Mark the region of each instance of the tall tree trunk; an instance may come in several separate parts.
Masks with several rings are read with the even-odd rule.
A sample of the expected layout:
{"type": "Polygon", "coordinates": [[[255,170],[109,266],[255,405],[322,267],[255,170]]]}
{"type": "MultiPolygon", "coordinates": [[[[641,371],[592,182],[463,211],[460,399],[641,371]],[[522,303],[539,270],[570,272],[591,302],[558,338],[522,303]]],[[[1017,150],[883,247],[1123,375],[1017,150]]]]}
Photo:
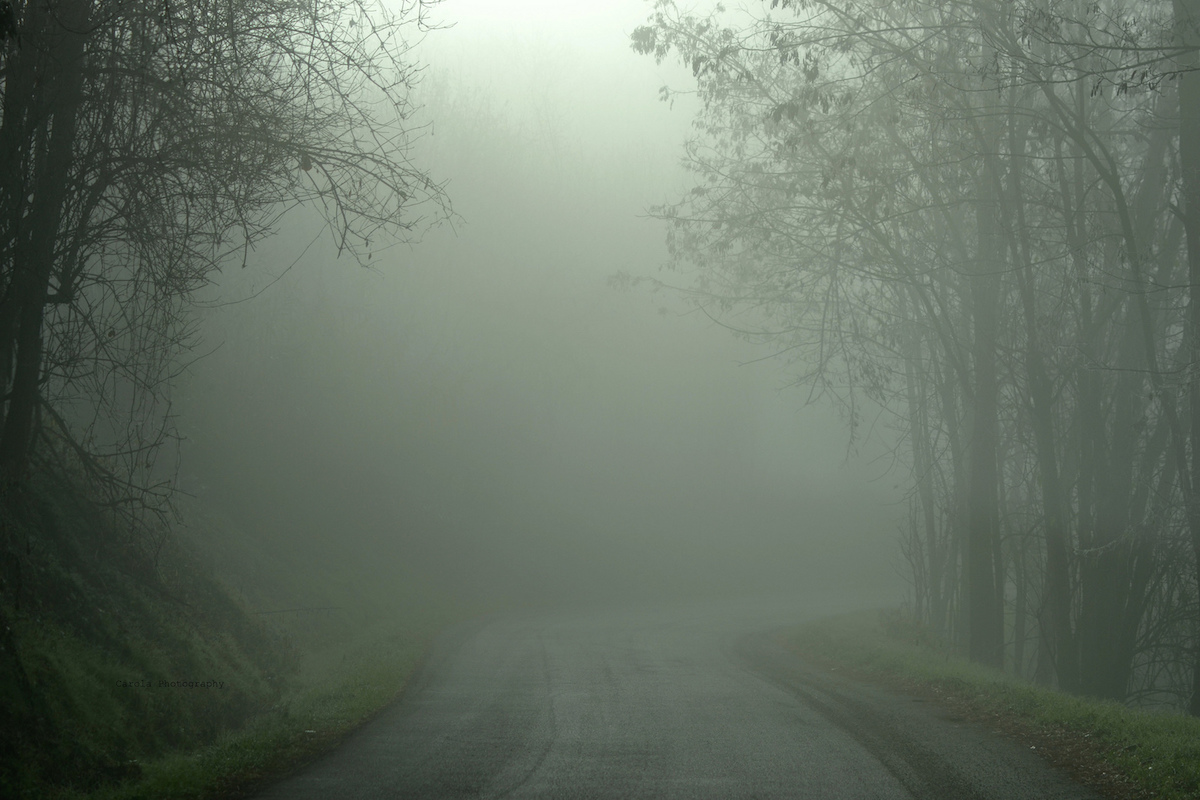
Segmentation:
{"type": "Polygon", "coordinates": [[[1001,266],[997,261],[1002,245],[997,219],[997,211],[992,180],[986,177],[980,180],[980,197],[977,202],[978,253],[975,268],[970,278],[970,298],[974,329],[972,348],[973,374],[971,403],[972,409],[969,448],[969,521],[965,555],[967,597],[968,653],[972,661],[1003,668],[1003,608],[997,589],[999,567],[994,556],[999,533],[999,509],[997,484],[998,390],[996,346],[998,334],[1001,266]]]}
{"type": "Polygon", "coordinates": [[[41,118],[32,142],[33,191],[28,214],[16,237],[12,257],[12,281],[8,292],[15,314],[15,359],[4,423],[0,433],[0,479],[9,482],[20,478],[26,466],[34,431],[43,356],[42,325],[62,217],[82,95],[84,46],[90,13],[90,0],[68,0],[59,4],[55,13],[38,14],[39,4],[30,4],[26,30],[32,20],[38,27],[27,35],[38,35],[41,56],[32,66],[38,71],[41,118]]]}
{"type": "MultiPolygon", "coordinates": [[[[39,47],[14,47],[5,42],[5,67],[2,117],[0,117],[0,396],[6,395],[12,378],[18,310],[12,286],[15,252],[27,229],[28,197],[31,191],[29,172],[33,156],[31,147],[40,116],[38,88],[44,66],[44,59],[39,47]]],[[[25,35],[39,27],[46,10],[39,4],[30,4],[24,15],[25,35]]]]}
{"type": "MultiPolygon", "coordinates": [[[[1200,476],[1195,468],[1200,440],[1200,371],[1194,367],[1200,362],[1200,72],[1200,60],[1195,49],[1200,46],[1200,0],[1174,0],[1176,32],[1186,52],[1180,58],[1183,69],[1179,83],[1179,149],[1182,177],[1184,226],[1186,235],[1189,291],[1188,324],[1191,335],[1191,368],[1188,386],[1190,405],[1191,480],[1182,487],[1187,495],[1188,520],[1193,556],[1193,571],[1198,593],[1200,590],[1200,476]]],[[[1193,654],[1192,673],[1192,692],[1188,709],[1193,716],[1200,716],[1200,643],[1193,654]]],[[[1200,620],[1196,620],[1196,639],[1200,641],[1200,620]]]]}
{"type": "MultiPolygon", "coordinates": [[[[1044,648],[1052,654],[1059,685],[1069,691],[1077,684],[1077,652],[1071,621],[1071,595],[1067,517],[1067,499],[1064,493],[1059,468],[1053,409],[1054,388],[1045,363],[1038,321],[1037,297],[1032,252],[1025,213],[1022,174],[1026,140],[1024,124],[1019,124],[1015,96],[1011,101],[1010,150],[1012,158],[1006,218],[1009,224],[1010,248],[1019,267],[1016,274],[1025,332],[1024,364],[1030,400],[1030,420],[1034,438],[1046,555],[1043,602],[1040,624],[1044,648]]],[[[1020,598],[1024,589],[1018,588],[1020,598]]]]}
{"type": "Polygon", "coordinates": [[[1108,452],[1098,455],[1095,472],[1096,513],[1090,530],[1081,531],[1079,631],[1079,691],[1087,695],[1120,701],[1126,697],[1133,654],[1122,649],[1120,633],[1131,590],[1129,539],[1129,503],[1134,476],[1137,412],[1144,382],[1145,364],[1139,357],[1142,350],[1140,327],[1133,320],[1134,313],[1131,308],[1125,319],[1120,372],[1116,379],[1108,452]]]}
{"type": "Polygon", "coordinates": [[[969,523],[968,478],[968,459],[965,428],[969,422],[968,403],[962,398],[968,380],[967,376],[947,373],[946,369],[935,363],[933,379],[938,392],[951,455],[952,483],[949,500],[950,506],[945,537],[947,544],[943,573],[943,596],[945,604],[947,625],[954,641],[961,644],[967,638],[965,575],[966,571],[965,554],[969,523]]]}
{"type": "MultiPolygon", "coordinates": [[[[1123,302],[1123,316],[1117,318],[1119,369],[1111,393],[1111,425],[1093,419],[1090,478],[1093,507],[1088,526],[1081,528],[1079,635],[1080,693],[1121,701],[1127,696],[1132,673],[1136,636],[1145,608],[1144,587],[1137,568],[1148,541],[1141,529],[1147,482],[1164,451],[1171,414],[1164,414],[1149,441],[1142,432],[1147,419],[1147,376],[1156,379],[1156,342],[1165,338],[1158,315],[1140,295],[1123,302]]],[[[1138,190],[1125,214],[1128,246],[1127,259],[1138,284],[1144,271],[1154,262],[1141,253],[1141,243],[1153,241],[1167,179],[1164,166],[1169,138],[1165,131],[1155,131],[1144,156],[1138,190]]],[[[1109,258],[1115,271],[1123,257],[1112,249],[1109,258]]],[[[1170,276],[1154,275],[1153,280],[1170,284],[1170,276]]],[[[1099,401],[1092,399],[1093,415],[1099,401]]]]}
{"type": "MultiPolygon", "coordinates": [[[[971,419],[969,437],[969,522],[965,553],[969,657],[974,661],[1002,669],[1004,664],[1003,567],[996,555],[999,541],[998,448],[999,443],[997,354],[1001,276],[1004,266],[1004,243],[999,216],[1001,209],[1001,173],[999,161],[1000,115],[997,108],[988,105],[998,88],[991,76],[983,74],[979,97],[984,106],[974,110],[975,145],[980,158],[975,197],[976,247],[969,277],[969,304],[973,330],[972,351],[971,419]]],[[[992,0],[975,0],[974,8],[981,31],[981,62],[990,64],[995,56],[990,34],[1003,20],[1002,9],[992,0]]]]}
{"type": "MultiPolygon", "coordinates": [[[[915,324],[905,337],[905,367],[906,397],[909,409],[911,443],[913,454],[920,519],[918,523],[924,530],[924,551],[921,555],[926,561],[924,594],[929,622],[936,636],[941,637],[945,634],[945,604],[943,598],[943,582],[944,546],[938,534],[937,513],[933,481],[933,460],[931,451],[927,404],[929,375],[924,371],[922,360],[924,347],[915,324]]],[[[900,305],[902,317],[907,319],[910,312],[906,299],[901,292],[900,305]]]]}
{"type": "Polygon", "coordinates": [[[1015,543],[1013,561],[1013,575],[1016,592],[1014,601],[1013,646],[1013,673],[1023,679],[1026,675],[1027,606],[1027,568],[1028,536],[1022,532],[1015,543]]]}

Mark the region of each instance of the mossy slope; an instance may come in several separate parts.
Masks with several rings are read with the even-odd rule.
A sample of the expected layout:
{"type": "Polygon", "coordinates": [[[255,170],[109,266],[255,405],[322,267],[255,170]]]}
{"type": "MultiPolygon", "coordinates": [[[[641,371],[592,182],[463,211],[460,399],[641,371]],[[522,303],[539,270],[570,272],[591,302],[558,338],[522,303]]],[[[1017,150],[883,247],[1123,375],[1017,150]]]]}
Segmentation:
{"type": "Polygon", "coordinates": [[[140,761],[176,749],[203,746],[277,702],[291,659],[284,643],[261,625],[213,579],[202,558],[171,537],[152,544],[132,537],[107,514],[65,484],[42,481],[0,497],[0,551],[4,560],[0,640],[0,796],[44,796],[53,786],[85,788],[138,774],[140,761]]]}

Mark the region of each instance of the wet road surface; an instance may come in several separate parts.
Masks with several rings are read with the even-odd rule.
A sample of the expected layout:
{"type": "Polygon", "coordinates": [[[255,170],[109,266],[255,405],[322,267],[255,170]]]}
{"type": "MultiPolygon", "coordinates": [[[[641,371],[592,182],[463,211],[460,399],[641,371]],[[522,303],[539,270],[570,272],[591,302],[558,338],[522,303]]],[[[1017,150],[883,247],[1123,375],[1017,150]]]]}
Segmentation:
{"type": "Polygon", "coordinates": [[[443,636],[405,697],[347,739],[337,750],[260,795],[263,800],[406,798],[733,798],[1017,800],[1090,800],[1097,796],[1052,769],[1027,748],[916,700],[852,682],[805,664],[783,648],[769,630],[815,615],[799,607],[742,605],[678,607],[651,610],[510,615],[464,625],[443,636]]]}

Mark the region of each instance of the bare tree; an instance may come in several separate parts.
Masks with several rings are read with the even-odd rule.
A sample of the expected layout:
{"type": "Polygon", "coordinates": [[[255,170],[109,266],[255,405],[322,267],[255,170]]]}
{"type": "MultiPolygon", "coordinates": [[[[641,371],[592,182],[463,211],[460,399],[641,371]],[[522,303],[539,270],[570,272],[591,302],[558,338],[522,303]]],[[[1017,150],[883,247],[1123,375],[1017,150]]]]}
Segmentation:
{"type": "Polygon", "coordinates": [[[449,213],[443,189],[408,159],[415,128],[408,93],[419,75],[410,45],[425,29],[430,0],[387,5],[366,0],[20,0],[12,5],[14,30],[3,41],[0,134],[0,472],[7,486],[21,483],[35,458],[65,457],[103,490],[113,507],[156,508],[170,493],[170,476],[155,466],[155,454],[171,436],[169,388],[180,354],[193,343],[189,310],[193,295],[222,269],[245,264],[246,253],[274,231],[283,214],[300,204],[320,210],[340,252],[366,262],[383,239],[407,238],[449,213]]]}
{"type": "Polygon", "coordinates": [[[1184,275],[1191,194],[1196,36],[1190,3],[1053,0],[940,4],[774,0],[757,13],[692,15],[663,0],[633,38],[634,49],[663,59],[673,51],[692,67],[704,106],[688,159],[698,184],[681,202],[658,210],[669,223],[676,265],[696,270],[691,295],[717,317],[753,309],[761,322],[756,332],[781,343],[818,385],[868,389],[911,439],[914,511],[906,545],[925,614],[960,634],[972,659],[1025,671],[1027,640],[1037,642],[1037,675],[1073,691],[1118,699],[1162,693],[1200,697],[1200,685],[1183,687],[1175,671],[1151,666],[1180,655],[1180,607],[1195,608],[1199,579],[1181,601],[1179,574],[1200,566],[1194,441],[1200,418],[1189,419],[1179,406],[1196,395],[1195,280],[1184,275]],[[1004,604],[1012,593],[1014,628],[1005,628],[1004,604]]]}

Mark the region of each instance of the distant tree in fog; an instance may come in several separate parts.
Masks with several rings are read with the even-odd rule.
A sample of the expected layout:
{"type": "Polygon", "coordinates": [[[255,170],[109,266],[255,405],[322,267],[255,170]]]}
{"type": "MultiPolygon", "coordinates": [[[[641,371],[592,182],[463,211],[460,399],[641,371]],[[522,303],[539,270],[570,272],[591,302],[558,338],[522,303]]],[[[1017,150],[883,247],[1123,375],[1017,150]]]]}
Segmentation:
{"type": "Polygon", "coordinates": [[[382,239],[405,236],[448,211],[443,190],[407,158],[413,130],[409,92],[419,74],[405,37],[423,31],[430,0],[384,4],[358,0],[18,0],[12,5],[15,30],[5,32],[0,79],[0,384],[0,475],[7,486],[20,482],[37,459],[53,459],[94,481],[115,507],[157,507],[170,493],[170,475],[155,469],[155,453],[171,437],[169,383],[191,335],[188,309],[192,296],[221,269],[238,266],[290,208],[301,205],[320,209],[339,250],[365,262],[382,239]]]}
{"type": "Polygon", "coordinates": [[[852,428],[859,422],[854,393],[865,394],[890,413],[909,439],[913,507],[903,549],[912,564],[918,613],[938,632],[959,640],[972,658],[1088,694],[1119,699],[1168,693],[1200,714],[1200,600],[1200,479],[1196,464],[1200,427],[1200,304],[1191,295],[1200,278],[1193,216],[1200,213],[1200,97],[1196,2],[840,2],[775,0],[746,15],[685,13],[666,0],[632,37],[633,49],[662,59],[673,53],[692,67],[704,106],[686,158],[698,181],[684,200],[656,210],[668,223],[673,259],[697,278],[688,291],[697,303],[743,330],[777,340],[812,381],[847,400],[852,428]]]}

